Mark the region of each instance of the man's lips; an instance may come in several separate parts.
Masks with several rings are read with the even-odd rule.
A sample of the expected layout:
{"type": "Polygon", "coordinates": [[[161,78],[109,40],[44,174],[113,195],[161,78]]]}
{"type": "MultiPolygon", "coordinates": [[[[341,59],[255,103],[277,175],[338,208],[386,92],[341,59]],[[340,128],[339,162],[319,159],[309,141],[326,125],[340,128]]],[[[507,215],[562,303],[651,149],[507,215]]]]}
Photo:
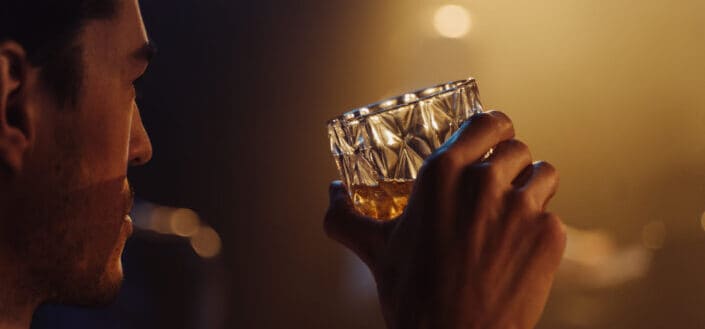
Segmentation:
{"type": "Polygon", "coordinates": [[[124,219],[125,223],[124,228],[125,226],[127,230],[127,234],[128,238],[133,232],[133,222],[130,213],[132,209],[134,202],[134,197],[135,193],[131,186],[126,179],[124,182],[124,193],[123,191],[125,208],[124,211],[124,219]]]}
{"type": "Polygon", "coordinates": [[[127,230],[126,235],[125,233],[126,237],[132,236],[134,228],[133,227],[133,222],[131,216],[128,214],[124,216],[124,223],[123,228],[127,230]]]}
{"type": "Polygon", "coordinates": [[[127,186],[125,194],[125,214],[130,214],[131,211],[133,206],[135,193],[134,191],[128,183],[127,186]]]}

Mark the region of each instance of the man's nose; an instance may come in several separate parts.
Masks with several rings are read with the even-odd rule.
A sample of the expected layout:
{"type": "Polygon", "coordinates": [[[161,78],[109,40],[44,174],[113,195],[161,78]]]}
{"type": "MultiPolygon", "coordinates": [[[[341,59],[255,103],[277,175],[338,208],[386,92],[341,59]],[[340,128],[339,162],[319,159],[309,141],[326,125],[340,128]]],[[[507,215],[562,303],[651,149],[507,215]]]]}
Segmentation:
{"type": "Polygon", "coordinates": [[[152,147],[151,142],[142,122],[139,109],[136,109],[134,113],[129,146],[129,166],[138,166],[143,165],[149,162],[152,156],[152,147]]]}

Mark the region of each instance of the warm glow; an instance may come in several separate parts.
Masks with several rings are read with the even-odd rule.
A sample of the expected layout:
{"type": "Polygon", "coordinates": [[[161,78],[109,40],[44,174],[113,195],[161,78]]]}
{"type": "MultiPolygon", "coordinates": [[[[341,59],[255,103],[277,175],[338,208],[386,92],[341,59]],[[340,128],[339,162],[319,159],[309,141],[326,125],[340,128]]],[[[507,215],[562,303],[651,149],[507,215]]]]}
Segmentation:
{"type": "Polygon", "coordinates": [[[562,281],[594,288],[616,286],[644,276],[648,271],[651,265],[652,252],[640,245],[627,245],[619,246],[613,238],[607,232],[596,230],[583,230],[567,227],[568,240],[561,268],[558,274],[562,281]]]}
{"type": "Polygon", "coordinates": [[[192,236],[190,240],[192,247],[196,253],[200,256],[204,258],[212,258],[216,256],[220,253],[222,245],[221,240],[217,232],[213,228],[204,226],[199,229],[196,235],[192,236]]]}
{"type": "Polygon", "coordinates": [[[469,12],[463,7],[456,5],[446,5],[439,8],[434,15],[434,26],[437,32],[442,36],[448,38],[460,38],[466,35],[469,31],[471,27],[471,21],[469,12]]]}
{"type": "Polygon", "coordinates": [[[171,208],[158,206],[150,210],[149,217],[149,222],[148,227],[149,229],[162,234],[170,234],[172,230],[170,226],[170,216],[172,212],[171,208]]]}
{"type": "Polygon", "coordinates": [[[564,258],[568,260],[573,261],[586,266],[597,266],[604,263],[617,252],[617,247],[613,239],[603,232],[599,231],[585,231],[567,227],[568,240],[564,254],[564,258]]]}
{"type": "Polygon", "coordinates": [[[654,250],[660,249],[664,246],[666,230],[664,223],[659,221],[655,221],[647,224],[643,227],[642,232],[642,240],[644,247],[654,250]]]}
{"type": "Polygon", "coordinates": [[[182,208],[176,210],[171,214],[170,219],[170,227],[172,232],[177,235],[184,237],[189,237],[195,235],[199,231],[200,225],[200,218],[194,211],[189,209],[182,208]]]}

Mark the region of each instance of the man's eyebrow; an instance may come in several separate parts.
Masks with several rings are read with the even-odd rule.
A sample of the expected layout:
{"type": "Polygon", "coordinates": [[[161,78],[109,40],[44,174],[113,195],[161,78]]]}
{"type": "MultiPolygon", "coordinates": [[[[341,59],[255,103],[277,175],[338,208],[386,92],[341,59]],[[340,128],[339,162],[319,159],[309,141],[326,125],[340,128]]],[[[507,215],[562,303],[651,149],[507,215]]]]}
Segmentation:
{"type": "Polygon", "coordinates": [[[152,40],[149,40],[133,53],[133,58],[138,59],[136,60],[143,61],[149,63],[157,53],[157,48],[155,44],[152,40]]]}

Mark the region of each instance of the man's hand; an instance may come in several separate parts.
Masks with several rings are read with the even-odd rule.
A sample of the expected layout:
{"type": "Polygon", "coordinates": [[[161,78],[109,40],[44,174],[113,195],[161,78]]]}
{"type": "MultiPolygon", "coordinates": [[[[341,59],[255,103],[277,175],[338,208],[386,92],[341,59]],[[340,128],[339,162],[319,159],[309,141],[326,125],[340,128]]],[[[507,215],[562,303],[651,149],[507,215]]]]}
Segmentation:
{"type": "Polygon", "coordinates": [[[344,187],[339,181],[331,184],[331,205],[326,216],[325,227],[327,234],[354,251],[370,268],[376,280],[384,317],[390,329],[430,328],[500,328],[523,329],[533,328],[540,318],[565,246],[566,235],[560,220],[556,215],[545,212],[546,205],[556,191],[558,179],[555,169],[545,162],[533,163],[527,146],[515,138],[511,121],[502,112],[489,112],[473,116],[450,141],[427,160],[420,173],[404,214],[394,221],[382,222],[360,216],[353,211],[344,187]],[[494,152],[486,159],[480,160],[491,147],[494,152]]]}

